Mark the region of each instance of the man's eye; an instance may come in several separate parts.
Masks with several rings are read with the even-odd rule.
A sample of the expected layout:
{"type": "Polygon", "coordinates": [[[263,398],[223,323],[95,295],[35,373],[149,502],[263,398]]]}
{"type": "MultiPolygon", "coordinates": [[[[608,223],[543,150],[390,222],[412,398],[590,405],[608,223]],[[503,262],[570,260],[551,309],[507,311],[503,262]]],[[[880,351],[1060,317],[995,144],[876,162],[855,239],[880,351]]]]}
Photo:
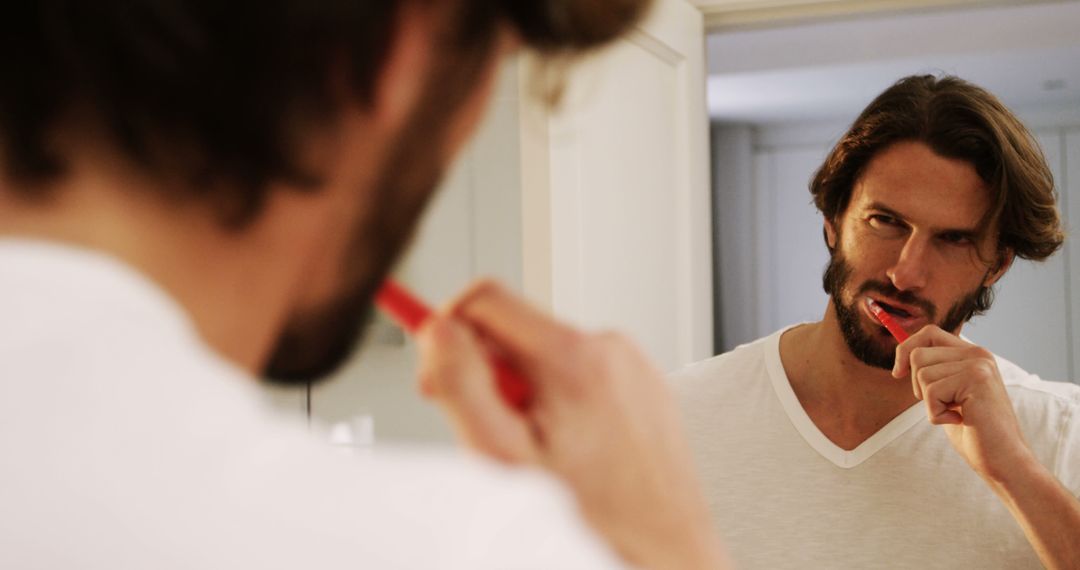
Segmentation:
{"type": "Polygon", "coordinates": [[[971,243],[971,237],[965,234],[949,232],[951,233],[940,234],[940,239],[948,243],[958,245],[963,245],[971,243]]]}
{"type": "Polygon", "coordinates": [[[899,225],[899,221],[895,218],[887,215],[877,214],[869,216],[869,222],[872,227],[895,227],[899,225]]]}

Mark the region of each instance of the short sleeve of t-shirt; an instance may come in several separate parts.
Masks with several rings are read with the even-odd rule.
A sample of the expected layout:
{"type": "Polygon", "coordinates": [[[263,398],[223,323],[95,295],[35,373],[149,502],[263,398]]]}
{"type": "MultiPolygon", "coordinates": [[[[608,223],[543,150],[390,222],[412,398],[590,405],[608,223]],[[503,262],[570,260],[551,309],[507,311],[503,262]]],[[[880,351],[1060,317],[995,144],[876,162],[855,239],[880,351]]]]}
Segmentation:
{"type": "Polygon", "coordinates": [[[1055,463],[1055,474],[1062,483],[1075,497],[1080,497],[1080,395],[1074,395],[1063,413],[1062,422],[1062,431],[1055,463]]]}

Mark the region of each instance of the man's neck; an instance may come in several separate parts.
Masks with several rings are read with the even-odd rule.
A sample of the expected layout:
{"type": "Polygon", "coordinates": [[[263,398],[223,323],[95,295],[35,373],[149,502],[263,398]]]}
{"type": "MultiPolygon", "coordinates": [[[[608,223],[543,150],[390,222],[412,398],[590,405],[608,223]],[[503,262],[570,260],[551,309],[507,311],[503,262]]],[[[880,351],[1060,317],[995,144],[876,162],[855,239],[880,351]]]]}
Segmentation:
{"type": "Polygon", "coordinates": [[[275,272],[285,271],[286,262],[262,257],[250,241],[258,235],[236,235],[221,227],[213,216],[196,208],[156,199],[153,192],[133,190],[130,184],[139,182],[120,176],[105,166],[83,171],[50,189],[43,200],[28,200],[11,191],[0,192],[0,236],[39,239],[95,250],[116,258],[153,281],[184,308],[205,342],[229,360],[255,374],[273,341],[272,336],[285,316],[287,291],[269,284],[284,281],[275,272]]]}
{"type": "Polygon", "coordinates": [[[882,428],[895,417],[917,402],[907,379],[894,379],[889,370],[868,366],[853,355],[843,337],[831,302],[822,321],[788,330],[780,339],[780,356],[791,386],[804,410],[825,436],[843,449],[853,449],[882,428]]]}

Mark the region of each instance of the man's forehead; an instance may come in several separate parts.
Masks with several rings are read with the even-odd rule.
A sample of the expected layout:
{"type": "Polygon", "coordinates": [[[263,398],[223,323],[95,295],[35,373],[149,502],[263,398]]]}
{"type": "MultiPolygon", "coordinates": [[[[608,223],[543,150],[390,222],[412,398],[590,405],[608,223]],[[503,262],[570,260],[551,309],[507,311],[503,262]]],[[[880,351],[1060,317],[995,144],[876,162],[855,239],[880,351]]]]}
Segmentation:
{"type": "Polygon", "coordinates": [[[872,187],[865,187],[862,192],[857,185],[848,211],[860,214],[874,211],[890,215],[913,225],[922,225],[930,229],[947,230],[965,230],[976,231],[990,207],[989,200],[983,200],[966,207],[959,207],[950,200],[933,201],[919,200],[901,192],[883,192],[872,187]]]}
{"type": "Polygon", "coordinates": [[[873,159],[855,184],[848,210],[880,209],[902,218],[910,223],[945,229],[975,229],[991,207],[991,192],[970,163],[940,156],[921,143],[904,143],[885,150],[873,159]]]}

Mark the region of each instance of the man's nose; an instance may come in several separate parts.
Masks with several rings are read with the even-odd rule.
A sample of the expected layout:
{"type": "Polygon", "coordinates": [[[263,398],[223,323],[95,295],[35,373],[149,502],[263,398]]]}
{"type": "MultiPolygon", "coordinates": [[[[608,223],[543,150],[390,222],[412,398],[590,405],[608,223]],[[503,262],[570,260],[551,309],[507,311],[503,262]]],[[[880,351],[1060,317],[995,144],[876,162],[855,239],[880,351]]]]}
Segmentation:
{"type": "Polygon", "coordinates": [[[897,260],[887,271],[887,276],[895,287],[900,291],[919,290],[927,284],[929,266],[928,262],[929,244],[919,236],[912,234],[906,241],[900,251],[897,260]]]}

